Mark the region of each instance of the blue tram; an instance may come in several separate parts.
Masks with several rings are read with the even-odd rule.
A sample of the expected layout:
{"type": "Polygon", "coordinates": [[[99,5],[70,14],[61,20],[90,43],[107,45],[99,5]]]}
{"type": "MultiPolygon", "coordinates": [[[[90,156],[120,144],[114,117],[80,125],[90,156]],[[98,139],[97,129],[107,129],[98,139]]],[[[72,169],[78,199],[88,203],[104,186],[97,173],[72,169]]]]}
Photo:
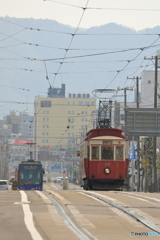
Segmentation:
{"type": "Polygon", "coordinates": [[[18,189],[21,190],[37,190],[42,191],[43,189],[43,178],[44,170],[42,167],[42,166],[41,162],[32,160],[27,160],[29,161],[23,161],[19,164],[18,173],[18,189]]]}

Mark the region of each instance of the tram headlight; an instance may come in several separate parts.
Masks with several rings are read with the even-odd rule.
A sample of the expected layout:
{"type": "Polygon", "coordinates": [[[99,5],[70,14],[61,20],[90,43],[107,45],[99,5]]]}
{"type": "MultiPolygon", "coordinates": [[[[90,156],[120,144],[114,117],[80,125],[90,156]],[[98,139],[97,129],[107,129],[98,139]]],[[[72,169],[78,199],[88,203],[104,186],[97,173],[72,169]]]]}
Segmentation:
{"type": "Polygon", "coordinates": [[[104,173],[106,174],[110,174],[111,171],[110,168],[109,169],[108,167],[104,169],[104,173]]]}
{"type": "Polygon", "coordinates": [[[123,178],[123,175],[121,174],[118,176],[121,178],[123,178]]]}

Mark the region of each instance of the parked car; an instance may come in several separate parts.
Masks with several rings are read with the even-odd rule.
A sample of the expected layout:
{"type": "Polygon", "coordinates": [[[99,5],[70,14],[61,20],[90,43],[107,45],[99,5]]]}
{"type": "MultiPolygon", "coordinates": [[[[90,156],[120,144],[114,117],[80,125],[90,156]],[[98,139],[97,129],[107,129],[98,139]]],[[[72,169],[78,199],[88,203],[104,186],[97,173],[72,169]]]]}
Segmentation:
{"type": "Polygon", "coordinates": [[[8,181],[6,180],[0,180],[0,190],[8,190],[8,181]]]}
{"type": "Polygon", "coordinates": [[[55,178],[53,177],[51,177],[50,180],[50,182],[54,182],[55,178]]]}
{"type": "Polygon", "coordinates": [[[69,183],[68,177],[64,177],[66,178],[64,179],[63,178],[62,176],[61,181],[62,183],[63,181],[64,180],[68,181],[69,183]]]}
{"type": "Polygon", "coordinates": [[[56,183],[60,183],[62,178],[63,177],[56,177],[54,181],[56,183]]]}

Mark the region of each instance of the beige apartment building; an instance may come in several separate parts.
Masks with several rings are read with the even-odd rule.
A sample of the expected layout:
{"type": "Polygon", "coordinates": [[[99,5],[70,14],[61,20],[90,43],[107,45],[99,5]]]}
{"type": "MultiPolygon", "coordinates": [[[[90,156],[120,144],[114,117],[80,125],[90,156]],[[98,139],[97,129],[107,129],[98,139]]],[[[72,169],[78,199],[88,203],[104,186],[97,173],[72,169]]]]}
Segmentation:
{"type": "Polygon", "coordinates": [[[38,146],[39,150],[44,150],[48,148],[56,150],[57,149],[61,149],[76,148],[80,142],[85,136],[85,132],[95,127],[96,98],[91,98],[89,94],[69,94],[65,98],[65,86],[63,83],[61,89],[54,88],[50,90],[48,97],[43,97],[37,96],[35,99],[35,126],[36,128],[35,133],[36,137],[35,141],[37,146],[38,146]]]}

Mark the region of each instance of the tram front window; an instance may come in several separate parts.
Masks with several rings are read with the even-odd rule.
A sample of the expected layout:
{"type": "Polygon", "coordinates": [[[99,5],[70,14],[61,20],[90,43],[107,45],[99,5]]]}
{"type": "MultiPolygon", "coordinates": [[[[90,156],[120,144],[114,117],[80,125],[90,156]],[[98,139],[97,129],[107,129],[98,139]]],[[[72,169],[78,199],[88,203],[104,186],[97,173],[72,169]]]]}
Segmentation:
{"type": "Polygon", "coordinates": [[[116,149],[116,160],[123,160],[123,147],[121,146],[117,146],[116,149]]]}
{"type": "Polygon", "coordinates": [[[32,170],[24,169],[20,171],[19,178],[19,183],[23,185],[23,184],[27,185],[26,184],[28,185],[29,184],[41,184],[42,179],[41,174],[42,176],[41,170],[32,170]]]}
{"type": "Polygon", "coordinates": [[[92,159],[94,160],[95,159],[99,159],[99,147],[97,146],[92,146],[92,159]]]}
{"type": "Polygon", "coordinates": [[[102,147],[102,160],[113,160],[113,148],[111,147],[102,147]]]}

